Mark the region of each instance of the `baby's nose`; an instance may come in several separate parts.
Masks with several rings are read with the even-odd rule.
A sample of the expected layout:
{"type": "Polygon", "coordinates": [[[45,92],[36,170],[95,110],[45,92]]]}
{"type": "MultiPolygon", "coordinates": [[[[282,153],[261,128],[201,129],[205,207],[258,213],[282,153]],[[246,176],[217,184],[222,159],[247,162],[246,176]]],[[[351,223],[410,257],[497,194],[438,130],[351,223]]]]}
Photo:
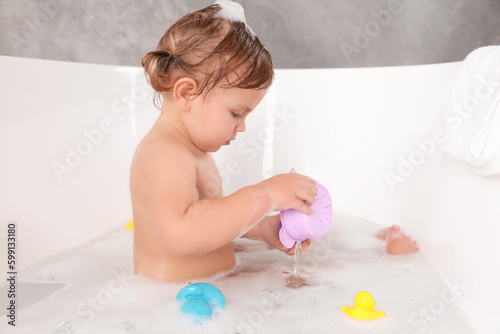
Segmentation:
{"type": "Polygon", "coordinates": [[[242,122],[239,122],[236,128],[237,133],[238,132],[242,132],[246,130],[246,126],[245,121],[240,121],[242,122]]]}

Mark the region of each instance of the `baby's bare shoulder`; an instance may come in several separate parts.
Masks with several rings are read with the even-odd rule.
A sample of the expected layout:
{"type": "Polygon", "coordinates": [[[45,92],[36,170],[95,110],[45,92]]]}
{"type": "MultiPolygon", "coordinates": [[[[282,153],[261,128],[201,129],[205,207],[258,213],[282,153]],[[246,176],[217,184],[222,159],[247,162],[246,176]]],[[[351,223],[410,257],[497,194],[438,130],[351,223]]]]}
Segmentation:
{"type": "Polygon", "coordinates": [[[186,172],[196,168],[196,160],[191,151],[178,141],[167,136],[151,135],[147,135],[138,146],[134,158],[134,163],[139,167],[142,172],[151,173],[159,173],[163,174],[174,171],[173,174],[177,174],[183,171],[186,172]]]}
{"type": "Polygon", "coordinates": [[[196,187],[196,162],[191,152],[180,144],[168,139],[146,136],[138,146],[131,169],[131,191],[136,204],[136,209],[142,206],[145,215],[147,214],[153,224],[162,224],[166,221],[178,221],[180,213],[184,212],[192,202],[197,200],[199,196],[196,187]]]}

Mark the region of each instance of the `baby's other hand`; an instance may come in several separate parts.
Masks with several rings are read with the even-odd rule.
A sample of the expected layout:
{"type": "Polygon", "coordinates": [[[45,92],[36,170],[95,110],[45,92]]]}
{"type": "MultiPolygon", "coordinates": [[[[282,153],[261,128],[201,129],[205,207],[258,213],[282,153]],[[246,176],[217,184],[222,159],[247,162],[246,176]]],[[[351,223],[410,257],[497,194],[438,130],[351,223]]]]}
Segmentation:
{"type": "MultiPolygon", "coordinates": [[[[272,215],[274,216],[269,216],[262,220],[257,226],[259,230],[260,234],[260,240],[265,242],[271,246],[279,250],[284,252],[289,255],[295,254],[295,243],[290,249],[284,246],[281,242],[279,238],[279,231],[280,215],[272,215]]],[[[301,249],[302,251],[306,250],[311,243],[311,239],[308,239],[302,244],[301,249]]]]}
{"type": "Polygon", "coordinates": [[[269,194],[272,202],[273,210],[286,210],[292,208],[299,210],[307,214],[312,214],[313,210],[309,207],[315,202],[318,191],[316,187],[318,182],[309,177],[295,173],[289,173],[285,174],[280,174],[263,181],[261,183],[269,194]]]}

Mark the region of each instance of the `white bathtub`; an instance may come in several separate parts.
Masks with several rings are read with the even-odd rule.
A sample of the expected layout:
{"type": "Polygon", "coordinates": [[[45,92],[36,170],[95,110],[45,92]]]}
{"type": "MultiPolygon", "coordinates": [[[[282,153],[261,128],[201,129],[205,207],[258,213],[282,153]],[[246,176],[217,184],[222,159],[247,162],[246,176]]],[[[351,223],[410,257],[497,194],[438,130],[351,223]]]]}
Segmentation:
{"type": "MultiPolygon", "coordinates": [[[[440,131],[450,89],[460,62],[419,66],[371,68],[304,70],[277,70],[275,83],[261,104],[248,119],[246,132],[231,146],[214,154],[223,178],[226,193],[295,167],[297,172],[310,175],[328,187],[334,201],[334,209],[383,225],[399,224],[420,242],[422,251],[446,282],[460,281],[466,288],[456,303],[469,325],[478,333],[500,333],[500,322],[495,315],[500,309],[500,242],[500,177],[479,177],[468,173],[431,143],[431,137],[440,131]],[[405,176],[391,186],[385,177],[409,167],[405,176]],[[410,156],[421,158],[417,164],[407,167],[410,156]]],[[[95,65],[6,57],[0,57],[0,223],[0,256],[2,275],[7,276],[7,222],[15,221],[17,228],[16,269],[22,282],[22,273],[43,260],[82,244],[126,223],[132,217],[128,186],[129,166],[136,145],[159,114],[152,104],[152,95],[140,68],[95,65]]]]}

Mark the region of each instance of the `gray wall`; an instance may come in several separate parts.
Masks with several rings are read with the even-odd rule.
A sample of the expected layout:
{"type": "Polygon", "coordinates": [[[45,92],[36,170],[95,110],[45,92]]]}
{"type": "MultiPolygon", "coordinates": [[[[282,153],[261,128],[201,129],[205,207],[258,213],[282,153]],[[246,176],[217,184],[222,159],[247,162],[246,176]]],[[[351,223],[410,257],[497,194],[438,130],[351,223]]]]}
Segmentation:
{"type": "MultiPolygon", "coordinates": [[[[462,60],[473,49],[485,45],[500,44],[500,0],[238,0],[244,6],[248,23],[256,32],[272,53],[276,68],[312,68],[380,66],[421,64],[456,61],[462,60]],[[377,23],[374,13],[383,10],[390,14],[382,17],[383,23],[377,23]]],[[[192,11],[207,6],[215,1],[208,0],[0,0],[0,54],[4,55],[102,64],[139,65],[141,56],[146,52],[155,48],[158,41],[165,31],[175,20],[192,11]]]]}

